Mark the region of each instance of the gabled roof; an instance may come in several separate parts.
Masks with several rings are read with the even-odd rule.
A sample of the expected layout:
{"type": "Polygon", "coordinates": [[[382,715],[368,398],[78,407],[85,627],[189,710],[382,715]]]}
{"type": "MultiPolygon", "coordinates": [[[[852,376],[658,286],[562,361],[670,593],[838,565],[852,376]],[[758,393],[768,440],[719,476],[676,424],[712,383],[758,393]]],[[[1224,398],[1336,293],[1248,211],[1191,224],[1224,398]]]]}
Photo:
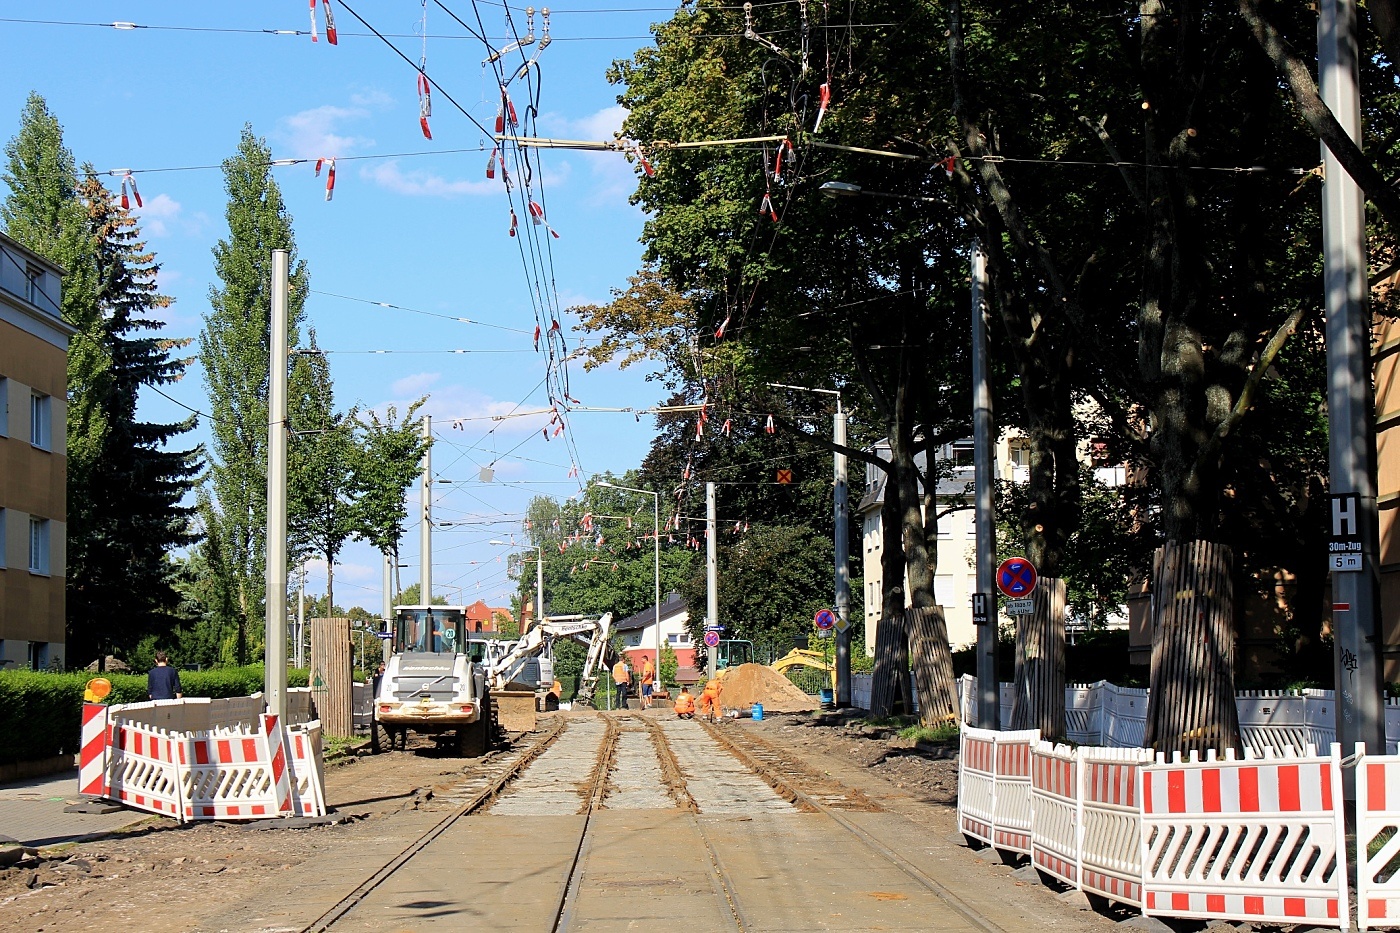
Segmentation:
{"type": "MultiPolygon", "coordinates": [[[[654,606],[649,606],[641,611],[620,621],[613,626],[614,630],[619,632],[643,629],[654,624],[656,617],[656,611],[654,606]]],[[[685,601],[678,593],[672,592],[663,602],[660,608],[661,618],[667,619],[688,611],[688,607],[685,601]]]]}

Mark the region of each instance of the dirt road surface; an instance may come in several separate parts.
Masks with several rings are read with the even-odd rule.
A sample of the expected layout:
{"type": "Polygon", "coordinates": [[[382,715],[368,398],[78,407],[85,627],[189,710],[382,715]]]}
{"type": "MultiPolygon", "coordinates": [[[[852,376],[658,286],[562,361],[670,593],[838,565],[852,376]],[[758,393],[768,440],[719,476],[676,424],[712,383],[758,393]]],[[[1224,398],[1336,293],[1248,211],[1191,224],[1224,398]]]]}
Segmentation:
{"type": "Polygon", "coordinates": [[[426,747],[350,760],[327,770],[327,801],[347,822],[301,830],[152,821],[136,832],[47,852],[40,865],[0,871],[0,931],[256,931],[591,930],[664,929],[768,931],[807,930],[1108,930],[1113,920],[1061,904],[1049,889],[1017,878],[955,842],[955,765],[951,758],[895,747],[879,731],[816,726],[807,715],[723,723],[713,728],[654,711],[628,714],[562,713],[542,718],[541,731],[521,738],[512,748],[475,761],[440,756],[426,747]],[[558,718],[566,720],[555,738],[488,802],[466,814],[462,808],[516,765],[558,718]]]}

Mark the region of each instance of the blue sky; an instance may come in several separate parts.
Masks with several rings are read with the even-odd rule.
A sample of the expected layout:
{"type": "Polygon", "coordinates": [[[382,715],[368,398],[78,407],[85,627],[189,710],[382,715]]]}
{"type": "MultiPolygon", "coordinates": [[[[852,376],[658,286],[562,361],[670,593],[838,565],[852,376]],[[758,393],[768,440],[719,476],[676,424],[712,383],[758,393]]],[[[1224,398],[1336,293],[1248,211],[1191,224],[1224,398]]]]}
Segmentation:
{"type": "MultiPolygon", "coordinates": [[[[372,157],[339,163],[333,201],[309,163],[273,169],[294,221],[298,247],[312,274],[307,318],[330,357],[340,403],[383,407],[426,395],[440,434],[433,465],[443,480],[435,505],[439,521],[520,514],[532,494],[566,495],[579,489],[563,439],[543,438],[544,416],[503,421],[472,420],[545,405],[543,359],[532,350],[534,314],[501,183],[485,178],[486,151],[436,155],[444,150],[490,148],[483,134],[439,94],[434,96],[431,143],[419,131],[415,71],[336,3],[337,47],[310,37],[202,30],[308,30],[310,22],[304,0],[200,4],[130,0],[5,5],[4,16],[76,23],[124,22],[165,29],[0,22],[0,136],[12,137],[28,92],[39,91],[63,124],[75,158],[101,171],[132,168],[145,205],[136,214],[161,264],[161,288],[177,300],[167,317],[172,336],[197,334],[214,278],[211,248],[226,232],[220,162],[232,153],[245,122],[269,141],[275,158],[372,157]],[[497,325],[481,326],[371,305],[369,300],[497,325]],[[495,482],[480,482],[479,467],[495,462],[495,482]]],[[[634,171],[621,155],[552,151],[542,155],[556,288],[563,306],[602,301],[638,268],[642,214],[627,203],[634,171]]],[[[551,10],[552,43],[541,55],[540,134],[580,139],[609,139],[625,116],[603,74],[610,62],[647,43],[648,23],[670,15],[660,4],[611,0],[593,7],[630,12],[587,12],[583,2],[551,10]]],[[[505,550],[485,543],[520,531],[518,522],[442,530],[435,538],[435,589],[443,595],[506,605],[505,550]]],[[[427,3],[427,71],[488,128],[495,120],[497,93],[482,45],[431,2],[427,3]]],[[[654,434],[652,418],[579,412],[571,420],[581,476],[636,467],[654,434]]],[[[588,407],[644,407],[660,400],[643,367],[585,373],[577,361],[571,367],[572,395],[588,407]]],[[[419,0],[353,0],[353,8],[416,62],[421,52],[419,0]]],[[[376,551],[353,543],[336,569],[336,602],[379,610],[381,567],[376,551]]],[[[198,365],[168,393],[193,409],[209,408],[198,365]]],[[[502,7],[478,1],[482,22],[498,45],[506,32],[502,7]]],[[[177,419],[184,410],[148,392],[141,413],[155,419],[177,419]]],[[[416,525],[403,542],[405,586],[419,577],[416,525]]],[[[308,592],[324,592],[324,566],[309,569],[308,592]]],[[[447,6],[474,25],[470,0],[454,0],[447,6]]]]}

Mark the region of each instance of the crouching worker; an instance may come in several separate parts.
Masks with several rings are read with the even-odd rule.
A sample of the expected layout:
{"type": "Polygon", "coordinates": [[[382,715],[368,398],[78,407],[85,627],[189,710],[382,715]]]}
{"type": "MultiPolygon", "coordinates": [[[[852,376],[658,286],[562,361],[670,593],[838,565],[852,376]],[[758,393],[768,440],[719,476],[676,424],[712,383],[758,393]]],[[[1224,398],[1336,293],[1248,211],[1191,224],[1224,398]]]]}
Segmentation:
{"type": "Polygon", "coordinates": [[[713,678],[707,682],[700,698],[700,712],[701,716],[713,722],[723,715],[720,703],[720,698],[722,691],[722,687],[718,678],[713,678]]]}
{"type": "Polygon", "coordinates": [[[682,686],[679,694],[674,704],[674,710],[679,719],[693,719],[695,712],[695,702],[693,697],[688,691],[688,687],[682,686]]]}

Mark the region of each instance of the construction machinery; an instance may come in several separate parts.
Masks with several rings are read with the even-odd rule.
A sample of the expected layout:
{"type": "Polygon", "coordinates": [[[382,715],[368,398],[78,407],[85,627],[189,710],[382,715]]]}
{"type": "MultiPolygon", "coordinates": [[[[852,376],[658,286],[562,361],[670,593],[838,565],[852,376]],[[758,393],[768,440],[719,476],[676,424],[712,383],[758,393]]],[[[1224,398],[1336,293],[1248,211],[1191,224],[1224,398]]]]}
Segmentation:
{"type": "Polygon", "coordinates": [[[591,705],[598,664],[605,654],[612,629],[612,614],[608,613],[599,619],[588,619],[582,616],[552,617],[531,628],[518,640],[487,639],[475,636],[472,643],[472,655],[483,665],[499,723],[508,731],[525,732],[534,730],[536,712],[558,707],[559,696],[554,691],[553,645],[559,638],[569,638],[586,645],[587,653],[575,702],[585,706],[591,705]]]}
{"type": "Polygon", "coordinates": [[[399,606],[393,612],[391,653],[374,699],[371,744],[375,752],[404,742],[408,732],[431,735],[454,734],[458,754],[471,757],[486,753],[494,731],[489,685],[485,667],[471,658],[466,625],[466,606],[399,606]]]}

